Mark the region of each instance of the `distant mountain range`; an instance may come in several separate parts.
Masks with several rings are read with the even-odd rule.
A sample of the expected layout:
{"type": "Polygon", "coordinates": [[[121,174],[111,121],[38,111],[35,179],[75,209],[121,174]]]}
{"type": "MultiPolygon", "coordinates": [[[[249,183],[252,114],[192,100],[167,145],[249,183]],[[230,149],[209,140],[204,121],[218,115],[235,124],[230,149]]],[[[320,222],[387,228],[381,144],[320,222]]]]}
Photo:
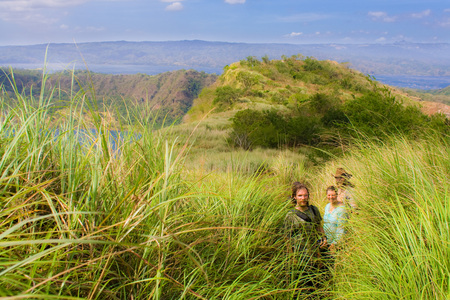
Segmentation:
{"type": "Polygon", "coordinates": [[[352,68],[359,70],[365,74],[423,76],[450,76],[450,43],[432,44],[416,43],[372,44],[264,44],[215,42],[195,40],[188,41],[136,42],[119,41],[111,42],[97,42],[74,44],[46,44],[23,46],[0,46],[0,66],[9,66],[25,68],[37,68],[42,67],[47,51],[47,62],[50,69],[60,70],[66,68],[85,68],[85,63],[91,71],[115,74],[145,73],[150,75],[180,69],[193,69],[210,73],[222,73],[223,67],[234,62],[253,56],[259,59],[266,55],[269,59],[280,59],[283,55],[288,56],[300,54],[313,57],[322,60],[328,59],[343,63],[348,62],[352,68]]]}

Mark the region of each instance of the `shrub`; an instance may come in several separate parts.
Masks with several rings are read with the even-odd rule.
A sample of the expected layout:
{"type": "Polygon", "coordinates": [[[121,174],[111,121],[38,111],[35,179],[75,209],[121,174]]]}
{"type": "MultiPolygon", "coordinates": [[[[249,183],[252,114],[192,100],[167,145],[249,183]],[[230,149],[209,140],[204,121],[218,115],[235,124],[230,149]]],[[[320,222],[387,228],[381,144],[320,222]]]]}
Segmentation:
{"type": "Polygon", "coordinates": [[[323,68],[322,64],[319,61],[312,57],[307,57],[304,61],[305,65],[304,63],[303,69],[306,71],[315,71],[322,70],[323,68]]]}
{"type": "Polygon", "coordinates": [[[277,92],[272,92],[270,98],[271,102],[279,104],[281,104],[285,103],[286,99],[281,93],[277,92]]]}
{"type": "Polygon", "coordinates": [[[337,105],[339,106],[332,107],[324,113],[322,118],[321,119],[322,124],[326,127],[331,127],[342,126],[346,124],[349,122],[348,118],[343,110],[341,105],[337,105]]]}
{"type": "Polygon", "coordinates": [[[293,146],[304,145],[317,145],[320,141],[320,134],[322,130],[322,125],[320,119],[316,116],[312,116],[304,114],[293,117],[287,120],[287,138],[288,144],[293,146]]]}
{"type": "Polygon", "coordinates": [[[308,99],[308,95],[303,93],[293,93],[289,98],[289,102],[297,103],[301,103],[306,101],[308,99]]]}
{"type": "Polygon", "coordinates": [[[401,133],[411,135],[418,133],[418,129],[425,127],[426,116],[417,108],[410,106],[406,107],[386,90],[381,91],[375,90],[360,97],[349,101],[344,105],[344,110],[350,122],[352,127],[358,131],[371,135],[380,137],[389,134],[401,133]]]}
{"type": "Polygon", "coordinates": [[[238,73],[236,77],[237,81],[241,83],[243,86],[245,90],[246,90],[250,89],[259,82],[259,80],[258,76],[249,72],[246,72],[242,71],[238,73]]]}
{"type": "Polygon", "coordinates": [[[248,56],[247,58],[247,62],[248,66],[253,67],[260,65],[262,63],[254,56],[248,56]]]}
{"type": "Polygon", "coordinates": [[[242,92],[240,89],[234,88],[230,86],[225,86],[221,87],[218,87],[215,92],[215,96],[216,96],[213,101],[213,104],[219,104],[219,106],[229,106],[236,102],[242,94],[242,92]]]}
{"type": "Polygon", "coordinates": [[[229,139],[234,145],[245,149],[251,149],[256,146],[267,147],[275,147],[277,144],[277,133],[274,126],[263,112],[255,110],[248,109],[237,112],[232,119],[232,130],[229,139]]]}
{"type": "Polygon", "coordinates": [[[317,145],[320,141],[320,135],[323,127],[320,118],[316,116],[312,116],[305,113],[299,114],[295,116],[286,116],[275,110],[261,112],[256,110],[247,109],[239,112],[232,118],[232,130],[228,139],[236,146],[246,149],[251,149],[255,147],[274,148],[282,146],[317,145]]]}
{"type": "Polygon", "coordinates": [[[331,97],[332,96],[322,93],[316,93],[310,97],[308,102],[310,110],[313,112],[317,114],[323,114],[327,112],[332,106],[334,101],[331,97]]]}
{"type": "Polygon", "coordinates": [[[284,62],[282,61],[276,61],[275,66],[279,73],[285,74],[289,74],[290,70],[289,66],[284,62]]]}

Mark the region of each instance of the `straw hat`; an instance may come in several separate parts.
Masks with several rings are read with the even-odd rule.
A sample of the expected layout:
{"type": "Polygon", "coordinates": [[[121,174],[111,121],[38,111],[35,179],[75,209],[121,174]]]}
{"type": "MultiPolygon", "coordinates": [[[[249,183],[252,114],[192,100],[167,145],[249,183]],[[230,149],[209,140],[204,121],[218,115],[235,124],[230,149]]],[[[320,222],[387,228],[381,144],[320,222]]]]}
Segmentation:
{"type": "Polygon", "coordinates": [[[352,176],[353,175],[347,172],[342,168],[337,168],[336,172],[334,176],[336,178],[341,178],[350,179],[352,176]]]}

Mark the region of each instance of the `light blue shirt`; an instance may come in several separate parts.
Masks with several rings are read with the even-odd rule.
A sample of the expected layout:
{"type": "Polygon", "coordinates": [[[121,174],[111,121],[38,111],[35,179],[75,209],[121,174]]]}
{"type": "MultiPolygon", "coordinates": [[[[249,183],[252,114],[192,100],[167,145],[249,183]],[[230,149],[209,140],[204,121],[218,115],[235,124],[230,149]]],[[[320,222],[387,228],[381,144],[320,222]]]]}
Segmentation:
{"type": "Polygon", "coordinates": [[[329,210],[331,205],[328,203],[325,208],[325,211],[323,219],[324,221],[324,229],[327,239],[328,244],[335,244],[339,242],[345,233],[345,229],[344,226],[348,219],[348,215],[344,205],[337,206],[330,214],[329,210]]]}

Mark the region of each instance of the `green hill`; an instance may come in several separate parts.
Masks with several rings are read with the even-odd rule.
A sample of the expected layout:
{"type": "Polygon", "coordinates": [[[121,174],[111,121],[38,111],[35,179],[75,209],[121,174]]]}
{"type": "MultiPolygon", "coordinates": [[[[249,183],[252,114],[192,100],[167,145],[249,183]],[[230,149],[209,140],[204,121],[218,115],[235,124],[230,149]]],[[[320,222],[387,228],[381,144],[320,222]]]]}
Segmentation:
{"type": "Polygon", "coordinates": [[[226,135],[229,144],[246,149],[258,147],[271,148],[307,146],[331,148],[335,148],[349,142],[352,137],[363,135],[373,138],[380,139],[399,133],[413,137],[417,137],[423,134],[425,128],[449,130],[444,115],[435,115],[429,116],[421,112],[419,103],[397,89],[382,85],[359,72],[351,69],[346,65],[331,61],[319,61],[313,58],[299,55],[279,60],[269,60],[266,56],[260,61],[252,56],[224,68],[223,72],[214,85],[204,88],[183,121],[187,123],[205,118],[213,118],[223,128],[228,130],[226,135]]]}
{"type": "MultiPolygon", "coordinates": [[[[57,111],[64,108],[71,95],[81,91],[86,93],[91,104],[95,104],[101,111],[111,110],[116,114],[116,118],[127,114],[127,110],[134,106],[140,113],[139,118],[147,117],[142,114],[149,114],[158,111],[158,123],[166,116],[166,123],[181,119],[190,108],[193,101],[204,87],[213,83],[218,76],[192,70],[181,70],[149,76],[144,74],[126,75],[117,75],[94,73],[83,71],[78,71],[73,74],[68,71],[49,74],[46,83],[45,93],[48,95],[57,90],[58,97],[54,97],[57,111]]],[[[38,70],[14,70],[12,76],[9,70],[0,72],[0,84],[10,97],[14,98],[15,91],[25,95],[32,93],[35,98],[41,93],[42,71],[38,70]]]]}
{"type": "MultiPolygon", "coordinates": [[[[266,56],[259,60],[251,56],[225,67],[222,75],[218,76],[192,70],[173,71],[151,76],[143,74],[129,75],[117,75],[93,73],[84,71],[51,73],[46,75],[44,96],[54,95],[53,112],[59,112],[64,118],[68,100],[76,93],[84,93],[84,99],[90,107],[108,113],[109,118],[118,121],[130,118],[136,122],[150,118],[158,124],[178,122],[183,118],[184,125],[201,120],[219,131],[215,133],[223,138],[218,148],[234,146],[252,150],[257,147],[274,148],[309,146],[334,149],[348,143],[356,135],[361,134],[376,138],[381,138],[398,133],[416,137],[424,133],[424,128],[449,129],[444,116],[427,116],[420,111],[420,106],[428,103],[416,101],[405,92],[380,84],[370,77],[350,68],[347,64],[330,61],[320,61],[312,57],[296,55],[290,57],[283,56],[281,60],[271,60],[266,56]]],[[[14,93],[31,94],[37,99],[41,91],[42,73],[38,70],[15,70],[13,76],[7,71],[0,74],[0,83],[9,95],[5,102],[14,102],[14,93]]],[[[433,108],[427,111],[433,114],[433,108]]]]}
{"type": "Polygon", "coordinates": [[[445,114],[449,117],[450,115],[450,87],[446,87],[446,88],[434,90],[427,90],[407,89],[403,89],[409,96],[414,98],[420,101],[425,111],[430,111],[428,112],[434,113],[439,111],[445,114]],[[433,108],[436,106],[438,108],[433,108]]]}

